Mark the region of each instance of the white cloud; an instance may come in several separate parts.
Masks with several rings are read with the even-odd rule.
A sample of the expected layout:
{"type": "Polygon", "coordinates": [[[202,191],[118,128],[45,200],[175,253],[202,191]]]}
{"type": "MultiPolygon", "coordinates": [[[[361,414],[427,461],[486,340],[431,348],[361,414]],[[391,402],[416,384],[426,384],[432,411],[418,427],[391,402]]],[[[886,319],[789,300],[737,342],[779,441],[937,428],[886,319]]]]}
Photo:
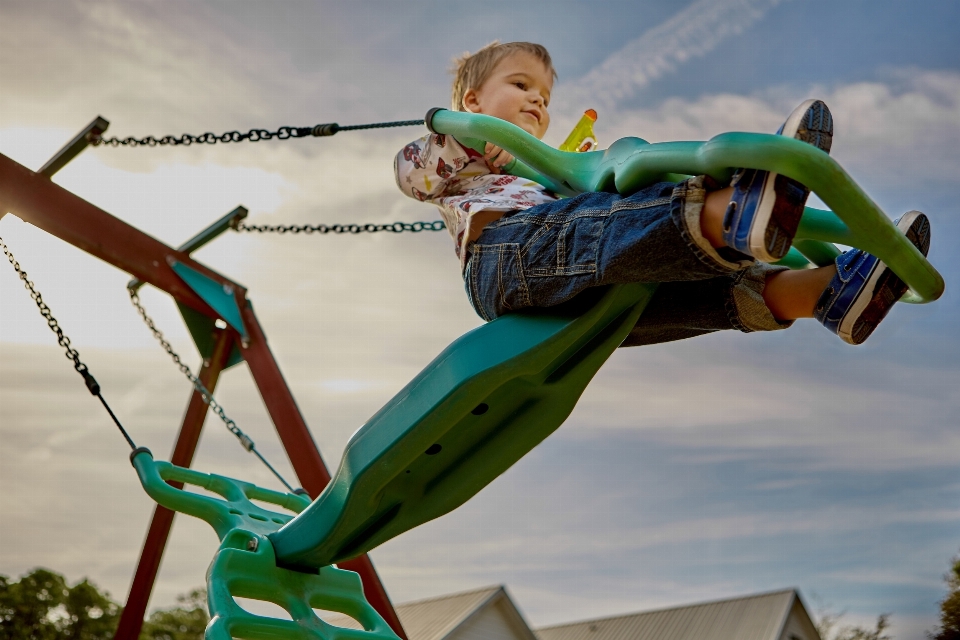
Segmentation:
{"type": "Polygon", "coordinates": [[[571,94],[585,96],[600,109],[609,109],[634,95],[649,83],[676,70],[681,64],[705,55],[729,38],[743,33],[764,16],[768,10],[780,3],[780,0],[697,0],[665,22],[647,31],[607,58],[604,62],[574,83],[571,94]]]}
{"type": "MultiPolygon", "coordinates": [[[[747,95],[713,94],[691,99],[669,98],[656,107],[640,109],[615,108],[601,114],[596,127],[604,146],[621,137],[634,136],[653,142],[684,140],[705,140],[727,131],[775,132],[792,109],[803,100],[812,97],[824,99],[834,115],[836,131],[831,155],[869,192],[879,189],[913,192],[923,182],[931,188],[943,190],[960,179],[960,72],[899,69],[886,81],[858,82],[830,87],[775,87],[747,95]]],[[[889,212],[892,218],[899,213],[889,212]]]]}

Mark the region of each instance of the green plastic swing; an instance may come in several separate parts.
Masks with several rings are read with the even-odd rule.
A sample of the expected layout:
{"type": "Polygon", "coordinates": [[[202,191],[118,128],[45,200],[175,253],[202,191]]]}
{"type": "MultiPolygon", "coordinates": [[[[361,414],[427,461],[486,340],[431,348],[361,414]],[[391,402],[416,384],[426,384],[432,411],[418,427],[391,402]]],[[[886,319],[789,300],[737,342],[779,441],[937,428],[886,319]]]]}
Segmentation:
{"type": "MultiPolygon", "coordinates": [[[[135,450],[132,459],[145,489],[159,504],[206,520],[216,529],[222,544],[208,572],[208,601],[212,618],[206,634],[207,640],[295,638],[391,638],[395,635],[364,599],[357,577],[330,565],[366,552],[408,530],[457,508],[487,485],[561,425],[598,369],[627,336],[655,291],[656,284],[627,284],[592,290],[559,307],[512,313],[471,331],[449,346],[350,439],[336,475],[320,496],[308,505],[304,497],[267,491],[245,483],[154,462],[147,450],[135,450]],[[250,597],[274,602],[289,612],[293,621],[257,616],[239,608],[233,597],[250,597]],[[364,631],[331,627],[312,612],[314,606],[341,612],[359,621],[364,631]],[[223,500],[180,491],[165,483],[168,479],[200,485],[222,495],[223,500]],[[248,498],[266,500],[300,515],[290,516],[257,509],[248,498]]],[[[792,139],[765,134],[726,133],[705,142],[648,143],[637,138],[621,139],[604,152],[570,153],[554,150],[515,126],[488,116],[432,109],[425,120],[432,131],[451,134],[470,145],[470,139],[489,140],[520,158],[510,170],[568,195],[583,191],[615,190],[625,195],[659,180],[697,173],[728,179],[735,166],[764,169],[790,176],[811,188],[834,212],[806,208],[793,249],[783,262],[794,267],[829,263],[839,253],[833,242],[869,250],[891,267],[910,286],[907,302],[930,302],[943,294],[943,278],[833,159],[818,149],[792,139]]]]}

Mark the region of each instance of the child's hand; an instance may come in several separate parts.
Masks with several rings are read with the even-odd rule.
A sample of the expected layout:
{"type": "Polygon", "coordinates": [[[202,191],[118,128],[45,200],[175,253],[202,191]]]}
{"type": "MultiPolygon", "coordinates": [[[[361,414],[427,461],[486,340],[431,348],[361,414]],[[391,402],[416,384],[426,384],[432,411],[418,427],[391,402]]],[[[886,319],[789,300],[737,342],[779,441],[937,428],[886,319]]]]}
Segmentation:
{"type": "Polygon", "coordinates": [[[484,158],[493,173],[497,174],[501,173],[501,168],[513,160],[514,156],[505,150],[492,144],[487,141],[485,148],[484,158]]]}

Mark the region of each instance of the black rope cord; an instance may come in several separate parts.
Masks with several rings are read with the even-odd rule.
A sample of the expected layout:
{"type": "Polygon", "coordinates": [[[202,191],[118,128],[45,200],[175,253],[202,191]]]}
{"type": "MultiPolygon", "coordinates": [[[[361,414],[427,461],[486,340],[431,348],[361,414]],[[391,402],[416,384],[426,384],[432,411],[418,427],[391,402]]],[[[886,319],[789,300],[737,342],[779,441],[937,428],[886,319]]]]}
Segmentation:
{"type": "Polygon", "coordinates": [[[102,395],[100,387],[88,368],[80,359],[78,351],[71,346],[71,341],[64,333],[57,320],[53,317],[50,309],[42,299],[41,295],[35,288],[33,283],[12,254],[2,238],[0,236],[0,247],[38,307],[42,316],[47,320],[48,327],[56,334],[59,345],[64,348],[66,358],[74,362],[74,368],[83,378],[86,386],[90,393],[98,398],[129,445],[132,450],[136,450],[137,446],[122,425],[102,395]]]}
{"type": "Polygon", "coordinates": [[[123,146],[175,146],[197,144],[210,144],[248,141],[252,142],[275,139],[284,140],[296,138],[333,136],[340,131],[349,131],[423,125],[425,121],[420,119],[342,126],[336,123],[319,124],[311,127],[299,127],[283,126],[274,131],[263,129],[252,129],[245,133],[238,131],[230,131],[219,135],[209,132],[198,135],[184,134],[179,137],[168,135],[158,138],[151,136],[140,138],[131,137],[121,138],[114,137],[108,138],[97,137],[92,140],[93,147],[106,145],[114,147],[123,146]]]}

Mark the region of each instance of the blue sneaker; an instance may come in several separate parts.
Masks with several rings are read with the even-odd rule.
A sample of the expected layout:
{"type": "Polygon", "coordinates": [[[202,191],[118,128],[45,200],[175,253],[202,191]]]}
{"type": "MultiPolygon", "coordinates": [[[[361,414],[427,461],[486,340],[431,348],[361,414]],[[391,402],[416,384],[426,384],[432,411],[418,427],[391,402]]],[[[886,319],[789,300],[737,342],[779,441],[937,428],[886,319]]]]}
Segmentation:
{"type": "MultiPolygon", "coordinates": [[[[723,222],[723,238],[728,247],[764,262],[776,262],[787,254],[801,219],[809,190],[803,185],[787,177],[766,171],[751,169],[739,169],[731,181],[734,191],[723,222]]],[[[827,104],[819,100],[808,100],[795,109],[777,133],[803,141],[829,153],[832,144],[833,120],[827,104]]]]}
{"type": "MultiPolygon", "coordinates": [[[[816,305],[814,317],[828,329],[846,342],[855,345],[863,343],[895,304],[907,290],[907,285],[878,258],[861,250],[848,250],[836,259],[837,272],[816,305]]],[[[910,211],[900,218],[896,224],[908,239],[925,257],[928,253],[930,242],[930,225],[927,217],[922,212],[910,211]]]]}

